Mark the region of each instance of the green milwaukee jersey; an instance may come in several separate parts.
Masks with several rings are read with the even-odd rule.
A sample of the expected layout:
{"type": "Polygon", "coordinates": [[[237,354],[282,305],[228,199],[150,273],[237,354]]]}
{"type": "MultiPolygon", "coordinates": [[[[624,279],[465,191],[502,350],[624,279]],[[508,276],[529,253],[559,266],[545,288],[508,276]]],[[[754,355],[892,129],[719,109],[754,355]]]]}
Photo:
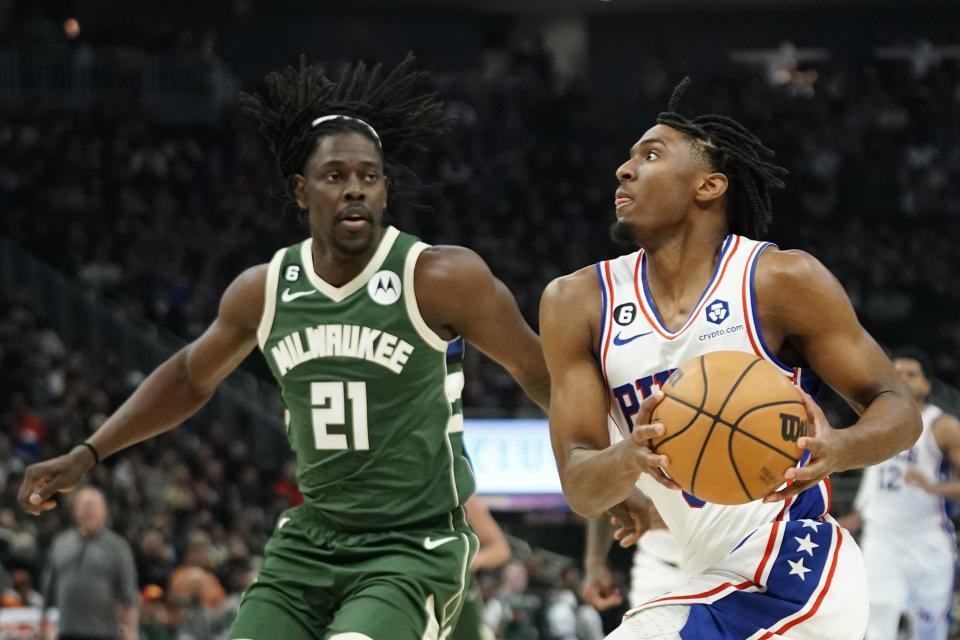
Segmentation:
{"type": "Polygon", "coordinates": [[[414,289],[414,270],[418,257],[427,245],[388,226],[372,259],[356,278],[338,288],[322,280],[313,269],[311,239],[278,251],[269,264],[264,312],[258,331],[258,343],[279,385],[284,406],[287,435],[298,460],[298,483],[307,503],[318,512],[322,520],[339,527],[362,530],[389,529],[438,517],[461,506],[476,485],[462,443],[463,340],[445,341],[427,326],[419,312],[414,289]]]}

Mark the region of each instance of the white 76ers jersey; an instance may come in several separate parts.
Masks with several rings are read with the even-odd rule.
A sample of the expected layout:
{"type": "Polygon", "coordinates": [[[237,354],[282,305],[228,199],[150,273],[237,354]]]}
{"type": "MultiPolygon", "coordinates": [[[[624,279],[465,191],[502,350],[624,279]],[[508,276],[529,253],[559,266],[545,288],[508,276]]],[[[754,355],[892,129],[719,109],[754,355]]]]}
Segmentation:
{"type": "Polygon", "coordinates": [[[946,474],[946,467],[941,449],[937,446],[933,432],[933,425],[942,414],[940,408],[927,404],[921,413],[923,425],[922,434],[912,448],[865,470],[854,506],[861,512],[867,530],[874,534],[882,532],[916,534],[941,530],[953,536],[953,527],[945,511],[945,502],[943,498],[927,492],[920,487],[909,485],[904,481],[904,475],[909,468],[914,468],[933,482],[942,481],[946,474]]]}
{"type": "MultiPolygon", "coordinates": [[[[758,326],[753,287],[753,274],[759,254],[770,245],[732,234],[725,239],[713,277],[687,321],[676,331],[668,330],[661,321],[646,284],[646,261],[643,250],[595,265],[602,289],[603,309],[599,356],[609,395],[609,419],[613,442],[630,434],[642,399],[665,382],[674,369],[692,358],[714,351],[731,350],[752,353],[769,361],[809,392],[814,393],[819,382],[811,372],[785,366],[767,349],[758,326]]],[[[734,506],[705,503],[686,493],[665,488],[647,474],[641,475],[637,486],[652,499],[681,548],[681,568],[689,575],[698,574],[728,554],[759,526],[776,520],[811,519],[823,517],[829,510],[830,488],[827,480],[784,503],[763,504],[760,500],[734,506]]]]}

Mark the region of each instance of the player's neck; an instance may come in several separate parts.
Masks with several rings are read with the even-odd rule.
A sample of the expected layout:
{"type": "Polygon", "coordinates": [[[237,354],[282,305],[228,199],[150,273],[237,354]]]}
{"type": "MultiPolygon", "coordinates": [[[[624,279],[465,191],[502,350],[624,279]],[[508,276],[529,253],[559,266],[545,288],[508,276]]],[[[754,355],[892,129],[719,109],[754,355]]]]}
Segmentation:
{"type": "Polygon", "coordinates": [[[312,245],[312,259],[314,272],[323,280],[332,286],[339,287],[344,285],[354,279],[367,265],[375,254],[383,238],[383,229],[377,229],[370,245],[363,253],[357,254],[346,253],[336,248],[331,242],[313,236],[311,241],[312,245]]]}
{"type": "Polygon", "coordinates": [[[676,235],[646,249],[646,280],[652,296],[662,314],[670,308],[681,307],[691,298],[697,299],[711,280],[726,235],[726,230],[709,233],[676,235]]]}

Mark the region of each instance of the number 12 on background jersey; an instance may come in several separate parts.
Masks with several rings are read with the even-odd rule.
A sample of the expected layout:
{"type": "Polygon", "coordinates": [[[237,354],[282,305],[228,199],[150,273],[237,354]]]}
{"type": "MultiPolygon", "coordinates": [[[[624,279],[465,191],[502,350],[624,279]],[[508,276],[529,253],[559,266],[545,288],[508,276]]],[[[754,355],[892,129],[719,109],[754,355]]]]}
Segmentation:
{"type": "Polygon", "coordinates": [[[327,432],[328,425],[345,425],[345,416],[344,395],[350,400],[351,407],[353,450],[369,450],[366,383],[361,381],[349,382],[312,382],[310,387],[312,422],[316,450],[345,450],[349,448],[346,435],[327,432]]]}

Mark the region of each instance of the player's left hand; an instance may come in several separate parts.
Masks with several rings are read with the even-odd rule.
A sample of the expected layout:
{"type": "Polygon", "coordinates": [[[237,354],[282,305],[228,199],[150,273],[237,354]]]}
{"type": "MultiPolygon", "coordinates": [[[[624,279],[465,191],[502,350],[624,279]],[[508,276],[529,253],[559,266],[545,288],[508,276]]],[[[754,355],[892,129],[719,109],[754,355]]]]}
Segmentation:
{"type": "Polygon", "coordinates": [[[832,472],[844,468],[842,462],[843,452],[843,440],[838,431],[831,426],[822,410],[812,397],[801,390],[800,394],[807,416],[807,434],[797,439],[797,445],[802,449],[809,450],[810,456],[805,466],[788,468],[785,475],[788,484],[782,490],[772,492],[763,498],[763,502],[775,502],[785,500],[815,485],[832,472]]]}
{"type": "Polygon", "coordinates": [[[622,502],[607,511],[611,518],[611,522],[619,527],[614,533],[614,539],[618,541],[621,547],[626,548],[636,543],[643,533],[650,528],[649,517],[649,500],[637,491],[634,491],[622,502]]]}

